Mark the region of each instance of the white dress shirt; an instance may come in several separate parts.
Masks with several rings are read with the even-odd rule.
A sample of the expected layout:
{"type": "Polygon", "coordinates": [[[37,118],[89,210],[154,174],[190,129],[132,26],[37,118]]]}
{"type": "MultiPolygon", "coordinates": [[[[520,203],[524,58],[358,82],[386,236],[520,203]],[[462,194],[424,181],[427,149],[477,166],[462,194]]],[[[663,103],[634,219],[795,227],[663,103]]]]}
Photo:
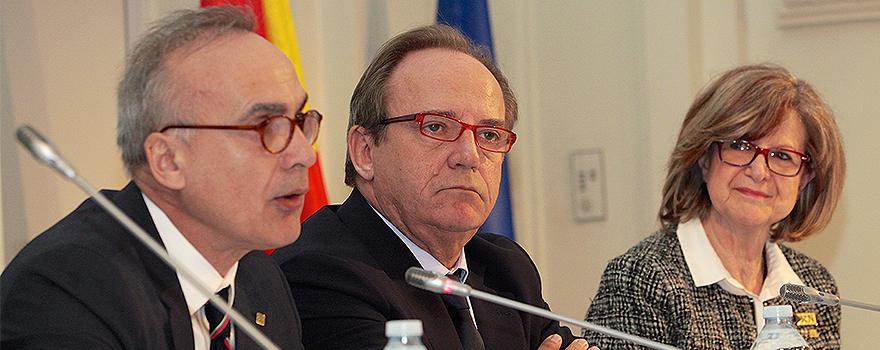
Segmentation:
{"type": "MultiPolygon", "coordinates": [[[[463,247],[455,266],[451,269],[448,269],[433,256],[418,246],[407,237],[371,205],[371,207],[376,213],[406,245],[419,262],[422,268],[426,270],[436,272],[445,275],[460,269],[462,270],[461,282],[465,283],[468,275],[467,264],[463,247]]],[[[475,317],[470,299],[466,297],[472,319],[476,327],[475,317]]]]}
{"type": "Polygon", "coordinates": [[[727,271],[711,244],[700,220],[696,219],[678,225],[677,233],[684,255],[686,263],[697,287],[707,286],[717,282],[725,290],[735,295],[744,295],[750,297],[754,305],[756,326],[759,331],[763,328],[764,323],[763,314],[763,302],[779,296],[780,287],[786,283],[804,284],[793,270],[777,244],[766,241],[764,251],[767,268],[767,273],[759,296],[749,291],[727,271]]]}
{"type": "MultiPolygon", "coordinates": [[[[184,265],[200,279],[202,283],[215,293],[228,286],[230,287],[228,301],[228,305],[232,305],[235,293],[234,281],[238,266],[238,261],[232,266],[225,276],[221,276],[214,268],[182,234],[174,225],[163,211],[145,195],[142,194],[154,223],[168,253],[171,257],[184,265]]],[[[191,319],[194,338],[194,350],[209,350],[210,344],[210,331],[204,308],[205,303],[208,302],[208,297],[204,295],[191,283],[178,274],[177,276],[182,289],[191,319]]],[[[234,327],[230,332],[230,343],[234,346],[234,327]]]]}

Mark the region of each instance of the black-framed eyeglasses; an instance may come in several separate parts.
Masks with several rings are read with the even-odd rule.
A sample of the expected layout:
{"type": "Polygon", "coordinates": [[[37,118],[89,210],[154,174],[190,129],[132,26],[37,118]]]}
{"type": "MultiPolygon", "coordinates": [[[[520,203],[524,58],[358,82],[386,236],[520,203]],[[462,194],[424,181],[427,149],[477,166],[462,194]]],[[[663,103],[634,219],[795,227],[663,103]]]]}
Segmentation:
{"type": "Polygon", "coordinates": [[[384,125],[398,122],[415,121],[419,124],[419,129],[421,134],[432,139],[449,142],[456,141],[465,130],[471,130],[474,135],[475,141],[478,147],[487,151],[499,153],[508,153],[516,140],[516,135],[511,131],[497,126],[479,125],[473,125],[462,122],[452,117],[435,113],[416,113],[382,120],[380,124],[384,125]]]}
{"type": "Polygon", "coordinates": [[[722,140],[714,142],[718,145],[719,157],[721,161],[727,164],[740,167],[751,165],[758,155],[764,155],[767,166],[770,171],[778,175],[789,177],[796,176],[810,159],[808,155],[795,151],[786,149],[776,148],[764,149],[746,140],[722,140]]]}
{"type": "Polygon", "coordinates": [[[260,134],[262,145],[269,153],[274,154],[280,153],[289,145],[296,127],[299,127],[308,143],[313,144],[316,140],[320,127],[320,123],[323,117],[317,110],[310,110],[305,112],[297,112],[292,119],[284,115],[280,115],[272,116],[255,125],[172,125],[166,126],[159,131],[164,132],[170,129],[205,129],[228,130],[247,130],[256,131],[260,134]]]}

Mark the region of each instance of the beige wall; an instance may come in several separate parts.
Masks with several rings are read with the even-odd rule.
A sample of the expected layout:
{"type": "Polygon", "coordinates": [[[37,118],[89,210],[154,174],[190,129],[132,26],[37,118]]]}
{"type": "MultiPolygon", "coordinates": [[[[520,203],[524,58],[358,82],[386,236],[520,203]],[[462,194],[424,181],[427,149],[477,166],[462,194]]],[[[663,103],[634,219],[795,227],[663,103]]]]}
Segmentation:
{"type": "MultiPolygon", "coordinates": [[[[773,25],[773,14],[782,11],[781,5],[770,5],[761,0],[749,0],[747,8],[750,60],[779,62],[803,78],[813,83],[834,111],[841,129],[848,163],[847,180],[842,198],[831,225],[823,233],[795,246],[826,265],[836,278],[842,297],[877,304],[877,291],[880,286],[877,276],[880,271],[880,258],[876,252],[880,245],[880,236],[876,233],[880,224],[880,207],[874,201],[880,196],[877,136],[880,128],[880,21],[851,22],[779,29],[773,25]]],[[[880,322],[880,313],[844,307],[842,335],[846,349],[862,349],[875,348],[871,341],[880,322]]]]}
{"type": "MultiPolygon", "coordinates": [[[[517,142],[510,159],[518,240],[532,255],[542,273],[546,298],[554,310],[572,317],[583,317],[606,263],[654,230],[665,163],[684,114],[694,94],[714,75],[737,64],[769,61],[783,64],[815,85],[838,115],[850,167],[844,196],[831,227],[797,247],[824,263],[837,278],[843,297],[870,302],[878,287],[880,235],[874,234],[880,219],[880,208],[871,201],[880,194],[875,163],[880,103],[880,21],[868,21],[785,28],[778,27],[778,14],[785,10],[782,0],[582,1],[490,1],[497,57],[519,97],[522,109],[517,142]],[[572,151],[598,148],[604,152],[608,216],[601,222],[576,222],[572,219],[568,157],[572,151]]],[[[120,188],[126,181],[115,147],[115,86],[120,74],[125,50],[124,7],[121,1],[18,1],[2,1],[0,60],[2,131],[2,241],[6,259],[10,259],[25,241],[70,212],[86,195],[32,160],[13,140],[14,127],[27,122],[47,134],[95,187],[120,188]]],[[[339,1],[291,0],[312,104],[326,116],[318,143],[331,202],[342,202],[349,192],[341,182],[347,107],[352,89],[375,49],[394,33],[433,21],[434,0],[400,1],[339,1]]],[[[880,315],[844,307],[844,348],[869,349],[880,315]]],[[[134,20],[154,18],[176,8],[196,6],[196,0],[147,0],[134,3],[134,20]]]]}
{"type": "Polygon", "coordinates": [[[85,197],[77,188],[36,163],[14,140],[14,132],[18,125],[28,123],[48,136],[84,177],[98,186],[118,187],[126,183],[115,144],[115,85],[124,56],[124,32],[121,1],[3,1],[0,10],[2,29],[2,75],[3,85],[0,112],[2,116],[2,151],[3,227],[6,258],[11,258],[26,240],[49,226],[78,205],[85,197]]]}

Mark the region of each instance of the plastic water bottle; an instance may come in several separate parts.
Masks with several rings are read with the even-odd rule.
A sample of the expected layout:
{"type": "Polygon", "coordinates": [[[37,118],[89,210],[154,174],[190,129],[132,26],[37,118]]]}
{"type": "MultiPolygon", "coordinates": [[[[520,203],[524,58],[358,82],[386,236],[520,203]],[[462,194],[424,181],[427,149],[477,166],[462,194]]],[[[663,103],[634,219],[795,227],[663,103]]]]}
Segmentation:
{"type": "Polygon", "coordinates": [[[423,333],[422,322],[416,319],[411,320],[395,320],[386,322],[386,336],[389,338],[387,344],[383,350],[426,350],[420,339],[423,333]]]}
{"type": "Polygon", "coordinates": [[[765,325],[759,334],[751,350],[810,350],[812,349],[794,326],[792,322],[793,311],[791,305],[782,305],[778,306],[765,306],[763,309],[765,325]]]}

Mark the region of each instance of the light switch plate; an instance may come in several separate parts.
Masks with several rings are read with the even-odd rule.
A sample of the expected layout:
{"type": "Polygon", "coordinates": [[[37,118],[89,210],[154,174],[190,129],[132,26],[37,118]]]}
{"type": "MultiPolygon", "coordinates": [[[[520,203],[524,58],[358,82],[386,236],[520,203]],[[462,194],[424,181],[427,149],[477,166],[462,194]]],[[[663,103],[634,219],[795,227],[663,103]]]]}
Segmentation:
{"type": "Polygon", "coordinates": [[[572,193],[572,211],[574,220],[578,222],[593,221],[600,221],[606,219],[606,196],[604,162],[602,149],[591,149],[575,150],[570,155],[570,173],[572,193]]]}

